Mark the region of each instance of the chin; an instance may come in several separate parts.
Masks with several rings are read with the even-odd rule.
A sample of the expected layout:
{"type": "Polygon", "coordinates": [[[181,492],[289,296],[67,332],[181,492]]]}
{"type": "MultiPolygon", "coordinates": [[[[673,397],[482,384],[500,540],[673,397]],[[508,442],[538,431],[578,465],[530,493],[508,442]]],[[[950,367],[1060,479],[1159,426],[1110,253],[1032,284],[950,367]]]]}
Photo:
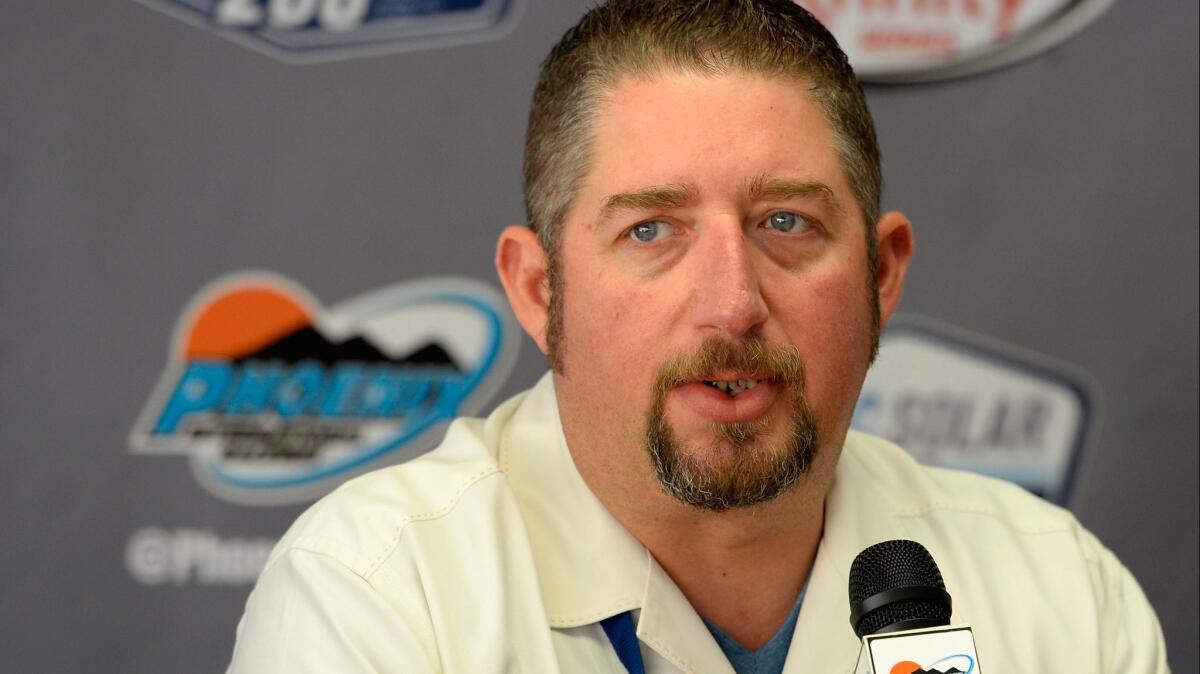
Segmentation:
{"type": "Polygon", "coordinates": [[[810,469],[816,454],[816,436],[810,415],[801,414],[794,419],[790,429],[767,433],[761,422],[711,425],[703,439],[689,441],[677,437],[664,417],[651,418],[646,436],[647,449],[660,484],[667,492],[682,502],[701,509],[717,512],[754,506],[773,500],[790,490],[810,469]]]}

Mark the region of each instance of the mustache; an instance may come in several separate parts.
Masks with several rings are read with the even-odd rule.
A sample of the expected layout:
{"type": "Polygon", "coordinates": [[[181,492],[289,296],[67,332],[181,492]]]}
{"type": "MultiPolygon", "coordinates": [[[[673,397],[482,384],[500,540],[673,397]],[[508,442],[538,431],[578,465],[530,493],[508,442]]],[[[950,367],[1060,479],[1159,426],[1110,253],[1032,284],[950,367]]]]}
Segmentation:
{"type": "Polygon", "coordinates": [[[667,361],[659,371],[655,385],[656,393],[661,397],[671,388],[692,381],[703,379],[721,371],[734,370],[754,379],[770,379],[799,387],[803,385],[804,373],[803,363],[797,350],[789,345],[771,345],[759,337],[749,337],[740,341],[730,341],[712,336],[704,342],[696,353],[676,355],[667,361]]]}

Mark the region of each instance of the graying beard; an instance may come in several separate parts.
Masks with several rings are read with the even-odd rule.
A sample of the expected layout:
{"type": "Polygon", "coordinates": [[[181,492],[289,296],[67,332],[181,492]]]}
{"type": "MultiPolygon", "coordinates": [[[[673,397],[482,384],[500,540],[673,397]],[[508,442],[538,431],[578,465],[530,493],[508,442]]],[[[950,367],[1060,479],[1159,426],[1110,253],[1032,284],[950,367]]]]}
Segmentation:
{"type": "MultiPolygon", "coordinates": [[[[801,398],[794,402],[791,429],[785,441],[785,451],[769,458],[749,461],[734,460],[723,475],[707,474],[703,467],[678,451],[678,444],[665,419],[662,400],[656,400],[648,425],[646,443],[659,483],[667,492],[682,502],[695,507],[716,512],[756,505],[772,500],[790,489],[810,467],[817,448],[815,426],[810,412],[801,398]]],[[[746,439],[765,431],[766,421],[749,423],[716,425],[722,429],[716,436],[730,442],[735,450],[744,448],[746,439]],[[734,437],[744,437],[742,441],[735,441],[734,437]]]]}
{"type": "Polygon", "coordinates": [[[709,424],[709,429],[715,437],[726,440],[736,448],[741,448],[762,434],[767,430],[769,423],[767,419],[761,419],[753,422],[731,423],[732,424],[713,423],[709,424]]]}

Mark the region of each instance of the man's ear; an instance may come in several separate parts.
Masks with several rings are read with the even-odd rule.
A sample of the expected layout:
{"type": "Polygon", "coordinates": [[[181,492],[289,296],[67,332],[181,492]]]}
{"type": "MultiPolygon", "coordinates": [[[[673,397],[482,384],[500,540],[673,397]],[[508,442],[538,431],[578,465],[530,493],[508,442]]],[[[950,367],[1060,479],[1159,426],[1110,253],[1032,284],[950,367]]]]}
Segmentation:
{"type": "Polygon", "coordinates": [[[899,302],[902,292],[908,266],[913,253],[913,234],[910,222],[902,213],[894,211],[883,214],[876,226],[876,234],[878,258],[877,285],[879,296],[881,319],[881,327],[886,325],[899,302]]]}
{"type": "Polygon", "coordinates": [[[498,274],[514,314],[524,329],[533,339],[543,353],[547,352],[546,331],[550,298],[550,290],[548,282],[548,260],[535,232],[528,227],[521,225],[508,226],[501,234],[497,246],[495,262],[498,274]]]}

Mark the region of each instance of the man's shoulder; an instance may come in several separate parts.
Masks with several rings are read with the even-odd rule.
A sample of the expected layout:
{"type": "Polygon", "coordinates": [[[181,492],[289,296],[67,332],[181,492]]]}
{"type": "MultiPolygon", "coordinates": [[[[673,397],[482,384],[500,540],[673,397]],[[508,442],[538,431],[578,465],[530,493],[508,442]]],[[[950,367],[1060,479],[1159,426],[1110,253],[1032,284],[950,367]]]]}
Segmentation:
{"type": "Polygon", "coordinates": [[[273,551],[268,564],[291,551],[301,550],[333,557],[362,577],[369,577],[382,561],[390,555],[414,523],[435,521],[474,501],[490,501],[488,495],[504,488],[495,440],[488,419],[460,418],[451,423],[442,442],[433,450],[407,462],[378,469],[350,480],[314,504],[298,518],[273,551]]]}
{"type": "Polygon", "coordinates": [[[852,431],[847,439],[845,456],[850,463],[849,472],[870,484],[883,498],[892,514],[901,517],[963,516],[984,518],[1010,528],[1014,533],[1033,535],[1076,531],[1080,526],[1072,513],[1033,494],[1013,483],[971,472],[921,465],[912,456],[896,445],[880,438],[852,431]]]}
{"type": "MultiPolygon", "coordinates": [[[[1043,671],[1041,665],[1059,657],[1046,650],[1046,634],[1056,634],[1056,644],[1071,644],[1088,671],[1166,671],[1161,633],[1153,611],[1136,581],[1118,559],[1069,512],[1013,484],[973,473],[922,466],[893,443],[854,432],[848,436],[835,487],[843,536],[861,547],[877,540],[863,540],[862,530],[885,538],[910,538],[923,544],[939,563],[947,587],[954,596],[954,620],[974,625],[979,652],[998,653],[1010,659],[1010,671],[1043,671]]],[[[856,553],[843,546],[844,557],[849,560],[856,553]]]]}
{"type": "MultiPolygon", "coordinates": [[[[922,544],[942,567],[943,578],[955,589],[955,610],[968,622],[999,625],[1016,608],[1008,604],[1035,600],[1049,606],[1069,606],[1070,602],[1091,601],[1097,610],[1116,581],[1128,574],[1114,556],[1069,512],[1011,483],[959,470],[925,467],[888,441],[856,433],[846,441],[846,465],[839,468],[839,476],[847,475],[847,489],[841,489],[842,506],[856,495],[866,503],[841,521],[877,532],[879,540],[907,537],[922,544]],[[995,578],[1006,578],[1006,592],[994,592],[995,578]]],[[[877,541],[857,541],[862,545],[877,541]]]]}

